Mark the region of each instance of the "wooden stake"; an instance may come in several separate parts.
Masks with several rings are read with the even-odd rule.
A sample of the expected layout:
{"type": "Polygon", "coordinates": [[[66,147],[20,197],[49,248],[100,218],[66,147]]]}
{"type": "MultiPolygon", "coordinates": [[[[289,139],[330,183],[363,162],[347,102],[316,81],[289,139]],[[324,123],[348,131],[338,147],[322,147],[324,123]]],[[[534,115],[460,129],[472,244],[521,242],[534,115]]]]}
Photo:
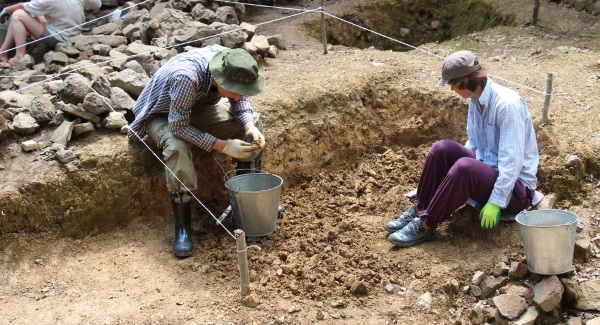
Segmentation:
{"type": "Polygon", "coordinates": [[[242,297],[246,296],[250,292],[249,275],[248,263],[247,254],[247,249],[244,230],[236,229],[234,233],[236,239],[238,256],[238,260],[240,275],[240,279],[241,293],[242,297]]]}
{"type": "Polygon", "coordinates": [[[325,23],[324,6],[324,0],[321,0],[321,28],[322,40],[323,44],[324,54],[326,54],[328,53],[327,48],[327,43],[325,27],[325,23]]]}
{"type": "Polygon", "coordinates": [[[552,89],[553,78],[553,74],[549,73],[547,76],[546,90],[545,94],[545,98],[542,112],[541,125],[545,125],[547,123],[548,119],[548,111],[551,97],[552,89]]]}
{"type": "Polygon", "coordinates": [[[540,4],[540,0],[534,0],[534,4],[532,20],[532,26],[537,26],[538,15],[540,4]]]}

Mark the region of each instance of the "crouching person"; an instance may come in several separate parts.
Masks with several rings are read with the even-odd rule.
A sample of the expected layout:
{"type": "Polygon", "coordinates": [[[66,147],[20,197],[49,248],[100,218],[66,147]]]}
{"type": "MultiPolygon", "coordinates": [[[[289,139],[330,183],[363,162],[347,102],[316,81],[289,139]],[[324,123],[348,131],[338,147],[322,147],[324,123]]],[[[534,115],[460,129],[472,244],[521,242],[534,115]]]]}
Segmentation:
{"type": "Polygon", "coordinates": [[[175,238],[173,242],[173,255],[180,257],[190,256],[194,250],[191,235],[191,198],[189,191],[197,190],[197,178],[190,146],[196,146],[208,152],[216,150],[232,157],[238,162],[238,168],[251,168],[260,169],[262,150],[266,144],[259,117],[253,110],[248,97],[260,93],[264,84],[264,76],[258,72],[258,64],[244,49],[230,49],[215,45],[175,55],[155,73],[140,95],[133,108],[135,119],[129,128],[128,136],[134,141],[139,141],[147,132],[162,151],[163,159],[166,165],[166,181],[175,217],[175,238]]]}

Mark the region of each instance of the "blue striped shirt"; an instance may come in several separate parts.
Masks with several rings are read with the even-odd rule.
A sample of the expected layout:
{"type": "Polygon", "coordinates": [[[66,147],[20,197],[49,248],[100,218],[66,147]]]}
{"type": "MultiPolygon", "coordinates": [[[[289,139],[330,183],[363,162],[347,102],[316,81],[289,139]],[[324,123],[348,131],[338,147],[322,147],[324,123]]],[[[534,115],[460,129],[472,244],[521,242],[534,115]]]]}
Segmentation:
{"type": "MultiPolygon", "coordinates": [[[[216,53],[228,48],[218,45],[212,45],[176,55],[172,58],[155,73],[138,98],[133,108],[135,119],[128,132],[129,139],[137,141],[136,133],[141,139],[146,133],[146,123],[156,114],[168,114],[169,130],[176,136],[206,151],[210,151],[217,138],[210,134],[199,130],[190,125],[190,117],[193,106],[198,100],[206,96],[210,88],[213,79],[209,69],[209,61],[216,53]]],[[[239,101],[229,99],[234,117],[237,122],[243,125],[253,120],[253,110],[248,97],[242,95],[239,101]]],[[[217,103],[222,97],[218,96],[213,102],[205,103],[208,105],[217,103]]]]}
{"type": "Polygon", "coordinates": [[[488,201],[504,208],[508,205],[514,186],[518,178],[528,189],[537,189],[537,180],[536,176],[539,162],[537,142],[531,116],[526,104],[516,92],[493,82],[489,77],[487,83],[479,99],[470,97],[467,124],[467,132],[468,140],[465,146],[474,152],[477,158],[498,171],[498,175],[492,192],[488,201]],[[485,107],[482,112],[479,108],[479,103],[485,107]]]}

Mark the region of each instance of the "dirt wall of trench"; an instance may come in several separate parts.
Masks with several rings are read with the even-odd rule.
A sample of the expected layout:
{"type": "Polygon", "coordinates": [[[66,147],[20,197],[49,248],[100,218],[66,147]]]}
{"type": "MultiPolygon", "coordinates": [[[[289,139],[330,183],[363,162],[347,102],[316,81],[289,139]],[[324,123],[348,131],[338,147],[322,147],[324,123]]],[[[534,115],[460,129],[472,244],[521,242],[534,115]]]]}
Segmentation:
{"type": "MultiPolygon", "coordinates": [[[[382,154],[391,148],[405,161],[401,171],[413,175],[413,182],[401,185],[403,191],[415,185],[424,158],[430,145],[438,139],[449,138],[458,141],[465,141],[466,107],[463,102],[450,94],[411,87],[397,87],[398,75],[388,73],[374,75],[358,87],[338,92],[319,92],[289,101],[274,102],[270,110],[287,113],[283,115],[268,117],[266,125],[269,144],[265,152],[264,169],[284,177],[284,188],[301,184],[325,171],[358,168],[364,156],[382,154]],[[284,128],[276,126],[284,123],[288,126],[284,128]]],[[[70,236],[81,237],[91,234],[107,231],[130,222],[172,215],[168,194],[165,189],[163,166],[153,154],[159,154],[150,141],[151,151],[140,144],[131,144],[124,135],[112,133],[99,133],[72,143],[72,148],[80,161],[79,170],[69,171],[58,162],[36,160],[37,153],[24,153],[2,157],[6,168],[2,172],[6,176],[0,196],[0,208],[4,214],[0,220],[0,234],[54,231],[70,236]],[[33,172],[40,175],[33,180],[19,178],[18,167],[34,160],[33,172]]],[[[555,193],[558,199],[577,202],[582,193],[574,189],[590,170],[599,163],[592,157],[582,157],[582,168],[567,168],[555,161],[560,151],[543,129],[536,125],[542,161],[539,172],[541,189],[546,193],[555,193]]],[[[233,169],[230,159],[219,154],[210,154],[195,150],[200,188],[193,192],[216,217],[229,205],[224,184],[224,172],[233,169]]],[[[197,203],[193,203],[199,213],[208,213],[197,203]]]]}
{"type": "MultiPolygon", "coordinates": [[[[389,0],[349,5],[335,15],[342,19],[411,45],[416,46],[431,42],[438,42],[501,25],[510,25],[514,23],[515,17],[511,14],[498,13],[490,4],[483,1],[423,1],[405,0],[401,1],[389,0]]],[[[326,26],[326,32],[328,43],[361,48],[374,47],[381,50],[391,50],[406,51],[412,48],[390,39],[375,35],[367,30],[363,30],[337,19],[327,19],[326,26]]],[[[317,39],[321,39],[321,28],[320,23],[313,21],[310,25],[312,36],[317,39]]]]}

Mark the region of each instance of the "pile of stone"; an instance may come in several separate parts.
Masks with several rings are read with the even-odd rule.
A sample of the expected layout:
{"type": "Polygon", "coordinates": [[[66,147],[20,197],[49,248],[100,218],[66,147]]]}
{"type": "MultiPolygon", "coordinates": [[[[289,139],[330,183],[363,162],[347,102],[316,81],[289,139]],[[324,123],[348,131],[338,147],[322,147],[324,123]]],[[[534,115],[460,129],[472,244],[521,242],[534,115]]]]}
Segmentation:
{"type": "MultiPolygon", "coordinates": [[[[476,271],[466,285],[461,287],[458,281],[454,279],[445,284],[445,291],[451,295],[463,294],[470,295],[476,299],[475,307],[465,312],[470,324],[484,324],[488,323],[518,325],[549,324],[593,324],[600,325],[600,318],[597,313],[600,309],[600,282],[597,272],[591,272],[589,278],[585,276],[587,270],[581,270],[579,265],[571,272],[559,275],[539,275],[529,271],[526,258],[521,253],[513,253],[510,259],[506,256],[500,256],[500,260],[490,272],[476,271]]],[[[577,262],[584,263],[589,262],[592,248],[589,244],[589,238],[583,229],[583,225],[578,224],[578,235],[574,252],[574,258],[577,262]]]]}
{"type": "MultiPolygon", "coordinates": [[[[155,71],[170,58],[181,52],[217,43],[230,48],[243,48],[259,60],[268,57],[276,57],[278,49],[286,49],[280,35],[266,36],[255,34],[256,26],[241,22],[245,14],[245,6],[241,4],[219,6],[216,2],[193,0],[177,0],[162,2],[155,0],[136,7],[133,3],[125,3],[119,16],[96,13],[106,17],[98,20],[83,34],[72,37],[68,43],[59,43],[53,51],[45,51],[42,57],[36,59],[33,53],[27,55],[7,69],[0,76],[0,141],[10,135],[22,139],[21,144],[24,151],[42,150],[54,146],[55,153],[65,149],[72,137],[93,132],[97,129],[117,130],[126,134],[128,124],[134,119],[131,110],[137,98],[155,71]],[[50,128],[54,131],[48,139],[37,139],[42,128],[50,128]]],[[[118,5],[118,1],[103,1],[103,9],[118,5]]],[[[70,159],[60,159],[62,163],[70,159]]]]}

